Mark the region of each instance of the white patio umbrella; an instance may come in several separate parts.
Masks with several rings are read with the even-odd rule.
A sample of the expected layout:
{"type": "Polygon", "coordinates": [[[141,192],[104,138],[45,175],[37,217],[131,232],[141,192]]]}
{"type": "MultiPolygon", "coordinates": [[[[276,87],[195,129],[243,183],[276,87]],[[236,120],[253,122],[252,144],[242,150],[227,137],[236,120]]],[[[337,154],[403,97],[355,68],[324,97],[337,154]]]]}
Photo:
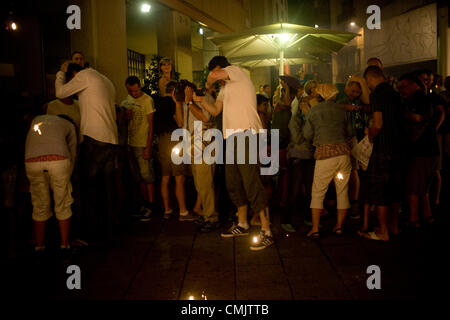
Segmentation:
{"type": "Polygon", "coordinates": [[[221,53],[230,60],[241,58],[247,59],[247,61],[267,59],[268,54],[272,60],[273,59],[279,58],[280,70],[280,75],[283,75],[284,71],[285,55],[293,58],[302,54],[321,53],[328,53],[337,52],[358,34],[332,30],[285,23],[279,23],[248,29],[237,33],[218,35],[207,38],[218,46],[221,53]],[[247,58],[252,56],[252,60],[247,58]]]}
{"type": "MultiPolygon", "coordinates": [[[[280,66],[280,57],[274,57],[270,53],[269,55],[249,56],[234,58],[229,59],[230,63],[251,69],[260,67],[275,66],[280,66]]],[[[283,65],[296,65],[300,64],[321,63],[328,63],[329,61],[312,55],[296,54],[298,55],[286,56],[285,54],[284,58],[283,65]]]]}

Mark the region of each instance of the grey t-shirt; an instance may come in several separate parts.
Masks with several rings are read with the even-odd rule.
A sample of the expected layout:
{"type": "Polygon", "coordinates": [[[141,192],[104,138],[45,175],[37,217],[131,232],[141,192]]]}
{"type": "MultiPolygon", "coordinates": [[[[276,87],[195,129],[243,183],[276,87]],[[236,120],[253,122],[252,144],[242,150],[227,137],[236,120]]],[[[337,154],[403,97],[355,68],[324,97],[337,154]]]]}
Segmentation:
{"type": "Polygon", "coordinates": [[[54,115],[41,115],[34,118],[27,135],[25,147],[25,160],[47,155],[58,155],[63,156],[71,160],[72,166],[75,160],[77,143],[76,131],[73,124],[69,122],[69,121],[54,115]]]}

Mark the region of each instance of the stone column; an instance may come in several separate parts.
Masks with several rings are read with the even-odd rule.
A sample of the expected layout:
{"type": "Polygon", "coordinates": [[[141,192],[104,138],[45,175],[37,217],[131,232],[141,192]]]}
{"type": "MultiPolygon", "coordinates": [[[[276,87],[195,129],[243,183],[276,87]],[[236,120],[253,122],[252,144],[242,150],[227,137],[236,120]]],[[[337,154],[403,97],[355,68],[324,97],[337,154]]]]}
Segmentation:
{"type": "Polygon", "coordinates": [[[126,3],[122,0],[111,0],[107,1],[99,0],[73,0],[73,3],[79,6],[81,10],[81,30],[71,30],[71,49],[83,52],[91,67],[97,70],[109,78],[114,84],[116,91],[116,102],[119,103],[126,97],[126,90],[124,84],[125,79],[128,75],[127,55],[126,16],[126,3]]]}

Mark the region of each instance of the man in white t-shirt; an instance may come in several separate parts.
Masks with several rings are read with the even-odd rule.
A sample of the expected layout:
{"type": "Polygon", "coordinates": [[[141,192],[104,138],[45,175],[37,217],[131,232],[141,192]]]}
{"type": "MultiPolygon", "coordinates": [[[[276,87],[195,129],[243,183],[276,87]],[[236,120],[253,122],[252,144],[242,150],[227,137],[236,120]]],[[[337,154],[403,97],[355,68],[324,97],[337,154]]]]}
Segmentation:
{"type": "MultiPolygon", "coordinates": [[[[224,136],[227,141],[227,153],[231,151],[228,148],[228,139],[235,139],[234,148],[234,164],[226,163],[226,184],[231,199],[238,209],[238,224],[233,226],[226,232],[222,233],[222,237],[232,237],[249,234],[249,226],[247,220],[247,214],[248,202],[255,213],[259,213],[261,220],[261,231],[259,239],[249,249],[254,250],[261,250],[273,244],[273,236],[271,232],[267,197],[261,181],[259,164],[249,164],[249,154],[250,146],[246,143],[244,148],[237,148],[239,136],[249,136],[253,135],[263,128],[257,111],[256,96],[254,92],[254,87],[247,73],[239,67],[230,65],[225,56],[216,56],[208,63],[210,72],[207,79],[206,88],[211,87],[215,81],[225,80],[225,85],[217,98],[215,105],[208,103],[204,98],[194,95],[194,100],[202,102],[202,106],[214,116],[223,111],[223,128],[224,136]],[[246,163],[237,165],[237,153],[245,153],[246,163]]],[[[254,140],[250,137],[249,141],[254,140]]]]}
{"type": "Polygon", "coordinates": [[[140,184],[140,188],[143,200],[139,213],[141,221],[149,221],[151,218],[151,214],[154,209],[155,198],[154,191],[154,185],[155,177],[153,164],[152,151],[153,134],[154,128],[153,122],[155,109],[153,99],[142,91],[140,80],[135,76],[131,76],[126,79],[125,83],[129,96],[120,104],[127,109],[128,129],[128,141],[130,156],[130,165],[135,180],[140,184]]]}
{"type": "Polygon", "coordinates": [[[92,68],[84,69],[78,64],[66,62],[61,66],[61,70],[56,74],[55,87],[56,97],[60,99],[78,94],[81,118],[80,125],[80,134],[84,136],[80,148],[80,167],[82,182],[81,188],[82,210],[81,222],[82,226],[82,237],[87,240],[99,243],[106,243],[112,237],[112,229],[115,217],[115,203],[114,162],[118,140],[118,132],[116,123],[115,100],[115,87],[108,78],[92,68]]]}

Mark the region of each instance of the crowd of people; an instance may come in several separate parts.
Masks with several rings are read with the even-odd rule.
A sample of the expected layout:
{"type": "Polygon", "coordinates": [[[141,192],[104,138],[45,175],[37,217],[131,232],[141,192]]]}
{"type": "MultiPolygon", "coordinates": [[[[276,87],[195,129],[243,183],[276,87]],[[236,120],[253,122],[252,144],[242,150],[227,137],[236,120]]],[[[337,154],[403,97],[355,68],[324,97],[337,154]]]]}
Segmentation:
{"type": "MultiPolygon", "coordinates": [[[[107,77],[87,65],[81,52],[75,52],[56,74],[55,93],[57,98],[24,117],[26,137],[23,150],[11,149],[13,161],[2,163],[3,204],[13,220],[18,178],[22,167],[30,186],[25,191],[31,194],[34,252],[45,252],[45,224],[54,213],[59,226],[60,250],[69,254],[72,246],[91,246],[108,243],[114,235],[114,226],[121,223],[124,214],[144,223],[158,216],[169,219],[176,214],[178,220],[197,223],[201,232],[223,229],[220,237],[227,238],[249,235],[250,225],[260,225],[262,230],[249,249],[260,250],[274,244],[270,211],[279,212],[282,230],[288,233],[296,232],[295,216],[301,216],[310,229],[306,236],[312,239],[320,238],[320,218],[336,211],[336,223],[332,231],[337,235],[345,233],[347,216],[361,220],[360,236],[373,240],[386,241],[400,233],[399,213],[407,212],[408,227],[415,229],[434,223],[440,202],[443,179],[440,174],[443,162],[448,166],[450,155],[450,123],[448,113],[450,77],[445,78],[445,91],[435,84],[432,71],[421,70],[403,75],[394,84],[384,72],[382,62],[376,58],[370,58],[363,75],[351,75],[345,83],[328,84],[313,80],[306,81],[290,76],[280,76],[280,85],[273,95],[269,85],[261,86],[256,94],[251,79],[244,70],[229,63],[225,56],[216,56],[208,64],[209,73],[203,90],[186,80],[175,81],[174,66],[168,57],[161,60],[157,94],[150,95],[141,85],[142,80],[133,75],[123,80],[128,96],[120,105],[116,105],[116,89],[107,77]],[[234,162],[223,164],[201,162],[175,164],[172,160],[178,142],[171,139],[172,132],[179,128],[186,129],[193,138],[196,130],[220,129],[225,139],[247,139],[243,150],[234,144],[234,162]],[[260,175],[260,164],[249,161],[251,136],[263,129],[278,129],[279,150],[264,150],[279,153],[279,170],[275,177],[260,175]],[[360,145],[372,150],[368,163],[361,161],[356,151],[360,145]],[[370,226],[372,210],[376,212],[378,226],[370,226]],[[238,153],[244,153],[246,162],[237,162],[238,153]],[[431,199],[429,190],[433,181],[437,185],[431,199]],[[228,230],[222,228],[228,220],[234,222],[228,230]]],[[[10,131],[1,135],[4,147],[21,145],[10,131]]],[[[201,141],[200,148],[205,149],[211,141],[201,141]]],[[[192,153],[200,146],[192,143],[192,153]]]]}

